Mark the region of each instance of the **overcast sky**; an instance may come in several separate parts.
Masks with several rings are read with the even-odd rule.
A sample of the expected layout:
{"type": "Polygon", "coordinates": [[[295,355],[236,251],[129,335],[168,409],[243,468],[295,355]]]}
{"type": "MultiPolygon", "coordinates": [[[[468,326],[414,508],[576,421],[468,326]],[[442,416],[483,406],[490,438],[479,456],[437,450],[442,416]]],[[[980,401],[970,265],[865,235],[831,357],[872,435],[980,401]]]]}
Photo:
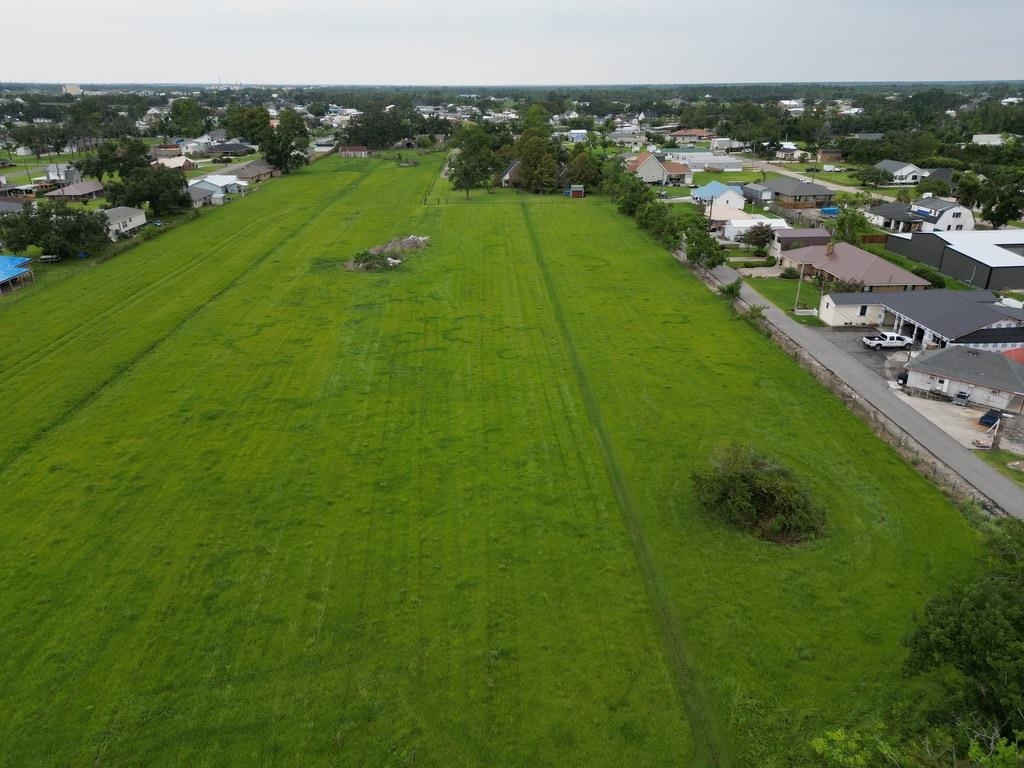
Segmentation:
{"type": "Polygon", "coordinates": [[[317,84],[571,84],[1024,79],[1024,3],[1019,0],[859,0],[812,2],[801,0],[732,0],[728,2],[588,0],[233,0],[182,0],[164,5],[124,0],[52,0],[46,3],[2,3],[0,29],[4,29],[0,82],[108,83],[115,82],[317,84]]]}

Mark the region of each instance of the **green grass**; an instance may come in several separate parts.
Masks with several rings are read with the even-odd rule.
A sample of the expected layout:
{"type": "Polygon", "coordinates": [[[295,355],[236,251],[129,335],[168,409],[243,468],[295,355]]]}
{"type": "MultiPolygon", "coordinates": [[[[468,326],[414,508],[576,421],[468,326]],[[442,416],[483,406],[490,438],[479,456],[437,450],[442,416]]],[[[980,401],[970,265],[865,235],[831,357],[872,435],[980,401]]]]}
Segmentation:
{"type": "Polygon", "coordinates": [[[1,302],[0,384],[17,395],[0,446],[4,503],[0,509],[0,767],[43,764],[248,765],[793,765],[809,761],[807,740],[827,728],[873,724],[902,691],[900,639],[926,598],[971,567],[977,538],[955,509],[809,377],[603,200],[476,192],[467,200],[436,180],[439,156],[410,169],[385,162],[329,158],[110,260],[19,292],[1,302]],[[688,472],[727,436],[765,447],[807,479],[828,509],[828,535],[807,547],[774,547],[708,523],[694,505],[688,472]],[[347,273],[340,264],[359,250],[411,232],[431,236],[430,246],[387,274],[347,273]]]}
{"type": "Polygon", "coordinates": [[[821,327],[825,324],[816,317],[810,316],[797,316],[792,313],[797,297],[797,289],[799,285],[799,302],[801,307],[817,308],[820,304],[821,294],[816,284],[808,281],[792,280],[780,278],[747,278],[748,285],[762,295],[775,306],[784,311],[796,321],[805,325],[821,327]]]}
{"type": "Polygon", "coordinates": [[[994,467],[1007,477],[1013,480],[1019,484],[1024,485],[1024,471],[1016,470],[1006,466],[1010,462],[1024,460],[1024,456],[1001,448],[997,448],[992,450],[983,450],[975,451],[975,454],[994,467]]]}

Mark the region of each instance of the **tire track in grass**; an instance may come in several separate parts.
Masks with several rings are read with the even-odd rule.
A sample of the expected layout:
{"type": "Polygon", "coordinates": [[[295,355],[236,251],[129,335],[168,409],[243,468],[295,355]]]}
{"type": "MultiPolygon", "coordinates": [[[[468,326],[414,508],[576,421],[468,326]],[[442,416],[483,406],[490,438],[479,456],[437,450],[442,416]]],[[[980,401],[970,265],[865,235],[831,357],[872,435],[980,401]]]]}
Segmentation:
{"type": "Polygon", "coordinates": [[[607,429],[561,305],[557,289],[546,263],[541,245],[526,203],[521,202],[520,207],[525,225],[548,296],[554,317],[571,365],[591,427],[595,434],[605,470],[631,544],[656,622],[661,632],[665,655],[671,674],[672,681],[683,706],[683,713],[690,726],[696,754],[695,765],[717,768],[730,764],[722,750],[722,741],[704,698],[686,643],[680,622],[665,584],[657,570],[643,527],[633,503],[626,478],[619,464],[607,429]]]}
{"type": "MultiPolygon", "coordinates": [[[[345,188],[346,195],[334,198],[293,230],[283,232],[280,238],[269,247],[263,255],[250,262],[233,278],[213,294],[187,312],[165,333],[156,336],[151,343],[139,350],[131,358],[112,368],[110,375],[91,389],[69,402],[66,408],[55,415],[53,419],[18,444],[4,446],[7,452],[0,455],[0,466],[5,466],[13,462],[16,457],[26,452],[36,443],[72,419],[74,415],[133,370],[150,355],[176,334],[205,309],[213,305],[222,297],[258,269],[272,257],[287,243],[300,235],[329,212],[338,201],[357,190],[370,173],[365,173],[345,188]]],[[[261,220],[262,225],[266,225],[266,220],[261,220]]]]}

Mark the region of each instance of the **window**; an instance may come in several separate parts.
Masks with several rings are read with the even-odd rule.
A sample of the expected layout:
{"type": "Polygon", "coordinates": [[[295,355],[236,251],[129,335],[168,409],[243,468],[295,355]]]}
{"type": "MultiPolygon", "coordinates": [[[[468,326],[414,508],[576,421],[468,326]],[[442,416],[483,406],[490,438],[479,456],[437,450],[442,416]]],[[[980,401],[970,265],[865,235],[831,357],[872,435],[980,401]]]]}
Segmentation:
{"type": "Polygon", "coordinates": [[[952,214],[952,218],[956,219],[961,218],[962,214],[961,212],[957,211],[952,214]]]}
{"type": "Polygon", "coordinates": [[[860,317],[866,316],[868,307],[866,306],[868,305],[862,305],[860,306],[859,315],[860,317]]]}
{"type": "Polygon", "coordinates": [[[963,225],[962,224],[958,224],[957,226],[956,224],[956,230],[958,230],[959,231],[963,229],[963,225]]]}

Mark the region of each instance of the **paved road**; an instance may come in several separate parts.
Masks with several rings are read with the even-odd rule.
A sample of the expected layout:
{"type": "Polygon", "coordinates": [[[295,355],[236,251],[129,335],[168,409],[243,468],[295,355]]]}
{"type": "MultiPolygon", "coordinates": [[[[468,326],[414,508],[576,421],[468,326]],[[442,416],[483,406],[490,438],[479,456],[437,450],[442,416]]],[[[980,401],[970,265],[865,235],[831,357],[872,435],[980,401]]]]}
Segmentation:
{"type": "MultiPolygon", "coordinates": [[[[984,462],[892,393],[885,381],[818,333],[797,323],[745,283],[740,296],[749,304],[759,304],[767,307],[765,313],[768,320],[782,330],[822,364],[835,373],[864,400],[875,407],[916,440],[943,463],[954,470],[967,482],[986,496],[1005,512],[1017,518],[1024,519],[1024,492],[1021,487],[984,462]]],[[[727,267],[718,267],[714,272],[716,278],[728,283],[736,279],[737,273],[727,267]]]]}

